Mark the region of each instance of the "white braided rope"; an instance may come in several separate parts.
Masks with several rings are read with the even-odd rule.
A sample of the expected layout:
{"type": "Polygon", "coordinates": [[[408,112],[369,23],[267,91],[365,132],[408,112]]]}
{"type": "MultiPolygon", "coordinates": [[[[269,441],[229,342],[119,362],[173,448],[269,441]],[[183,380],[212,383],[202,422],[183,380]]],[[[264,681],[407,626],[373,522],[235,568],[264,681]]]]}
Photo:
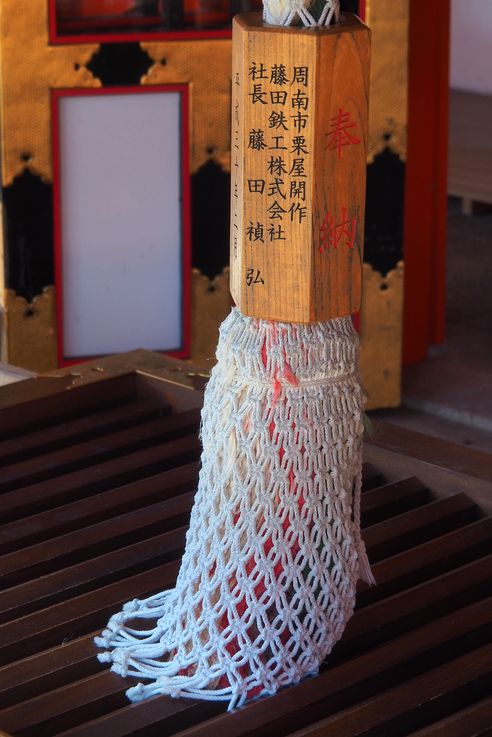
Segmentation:
{"type": "Polygon", "coordinates": [[[305,26],[327,26],[334,22],[338,22],[340,17],[340,4],[339,0],[326,0],[318,19],[313,16],[309,10],[314,4],[313,0],[264,0],[264,19],[267,24],[288,26],[294,24],[299,20],[305,26]]]}
{"type": "Polygon", "coordinates": [[[235,308],[221,326],[216,365],[206,388],[202,416],[202,465],[182,563],[174,589],[125,606],[95,642],[106,650],[98,658],[103,662],[111,662],[113,671],[151,681],[128,690],[130,700],[138,700],[158,694],[229,701],[229,709],[255,696],[268,694],[318,672],[319,666],[342,634],[354,608],[356,583],[360,576],[374,583],[360,534],[360,508],[363,395],[357,377],[358,338],[348,317],[310,325],[285,324],[247,318],[235,308]]]}

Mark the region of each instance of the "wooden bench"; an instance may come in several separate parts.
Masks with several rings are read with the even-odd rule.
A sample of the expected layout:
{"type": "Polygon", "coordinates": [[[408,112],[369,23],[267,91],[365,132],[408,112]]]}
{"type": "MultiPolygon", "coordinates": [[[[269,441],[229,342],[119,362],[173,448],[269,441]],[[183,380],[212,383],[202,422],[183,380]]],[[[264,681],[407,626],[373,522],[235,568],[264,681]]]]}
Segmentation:
{"type": "Polygon", "coordinates": [[[189,365],[141,351],[56,372],[55,376],[26,381],[0,391],[0,731],[18,737],[256,737],[295,735],[299,737],[397,737],[464,737],[487,733],[491,723],[490,674],[492,647],[489,643],[492,606],[490,583],[492,543],[492,457],[384,424],[367,443],[362,507],[363,533],[378,586],[371,588],[360,582],[356,612],[318,677],[227,714],[223,704],[158,697],[139,704],[129,704],[124,693],[129,684],[97,662],[93,638],[125,601],[174,585],[197,478],[200,447],[197,437],[203,377],[189,365]]]}

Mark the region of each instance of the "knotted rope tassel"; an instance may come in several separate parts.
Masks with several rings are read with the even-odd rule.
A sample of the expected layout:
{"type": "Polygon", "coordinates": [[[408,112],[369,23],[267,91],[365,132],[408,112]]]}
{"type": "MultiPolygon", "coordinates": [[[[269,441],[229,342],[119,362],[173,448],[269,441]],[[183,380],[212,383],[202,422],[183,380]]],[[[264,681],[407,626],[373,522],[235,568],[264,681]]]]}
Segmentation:
{"type": "Polygon", "coordinates": [[[310,325],[282,324],[245,317],[235,308],[221,327],[216,364],[206,389],[202,417],[202,466],[183,559],[175,588],[146,600],[131,602],[111,620],[96,644],[107,649],[98,659],[113,663],[112,671],[151,681],[127,691],[130,700],[139,700],[157,694],[228,701],[231,708],[254,696],[273,694],[281,687],[317,673],[321,663],[340,637],[354,608],[356,583],[360,576],[373,583],[360,531],[360,501],[363,398],[357,374],[358,338],[348,317],[310,325]]]}
{"type": "Polygon", "coordinates": [[[338,22],[340,14],[339,0],[322,0],[322,2],[315,0],[308,1],[302,0],[264,0],[264,16],[265,22],[274,25],[281,25],[288,26],[300,21],[304,26],[327,26],[334,22],[338,22]]]}

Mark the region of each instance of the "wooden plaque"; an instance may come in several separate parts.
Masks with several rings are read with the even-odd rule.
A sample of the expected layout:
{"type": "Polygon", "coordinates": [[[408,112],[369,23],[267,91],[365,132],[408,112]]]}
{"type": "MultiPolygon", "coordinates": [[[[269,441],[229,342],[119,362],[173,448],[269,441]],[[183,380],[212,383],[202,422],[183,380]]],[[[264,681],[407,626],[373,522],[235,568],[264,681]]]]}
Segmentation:
{"type": "Polygon", "coordinates": [[[303,323],[321,321],[355,312],[360,308],[364,224],[370,37],[369,29],[355,16],[347,14],[337,26],[316,28],[273,27],[263,24],[260,13],[250,13],[236,17],[233,24],[231,291],[236,303],[244,314],[261,318],[303,323]]]}

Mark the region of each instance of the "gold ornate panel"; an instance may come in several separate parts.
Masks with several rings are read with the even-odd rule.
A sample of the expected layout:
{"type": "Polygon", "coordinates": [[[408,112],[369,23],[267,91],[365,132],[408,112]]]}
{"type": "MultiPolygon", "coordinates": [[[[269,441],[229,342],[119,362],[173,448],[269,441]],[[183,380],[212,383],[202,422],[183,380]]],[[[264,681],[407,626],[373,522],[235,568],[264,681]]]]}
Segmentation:
{"type": "Polygon", "coordinates": [[[363,279],[362,302],[360,317],[360,364],[363,387],[367,397],[366,409],[370,410],[383,407],[397,407],[401,402],[401,367],[404,278],[404,264],[400,261],[396,269],[391,271],[384,277],[367,263],[363,264],[363,279]]]}
{"type": "Polygon", "coordinates": [[[2,173],[4,186],[11,184],[15,176],[19,175],[26,166],[47,181],[52,180],[50,87],[99,87],[100,83],[85,66],[99,46],[92,45],[48,46],[48,0],[0,0],[0,24],[2,103],[2,173]]]}
{"type": "Polygon", "coordinates": [[[227,267],[223,272],[211,280],[195,268],[192,273],[192,299],[193,303],[192,322],[192,361],[208,369],[215,363],[215,354],[218,338],[218,328],[230,311],[232,303],[229,287],[229,268],[227,267]]]}
{"type": "MultiPolygon", "coordinates": [[[[100,46],[93,44],[75,44],[50,46],[48,36],[48,0],[0,0],[2,183],[6,187],[27,168],[48,183],[53,180],[51,141],[51,88],[101,87],[101,83],[85,66],[100,46]]],[[[190,173],[196,172],[207,160],[213,159],[225,170],[230,170],[230,77],[231,41],[227,39],[211,40],[163,41],[140,44],[155,63],[141,80],[141,84],[186,83],[190,88],[190,173]]],[[[4,289],[4,255],[0,250],[0,339],[3,346],[2,359],[37,371],[56,367],[56,325],[54,288],[50,284],[29,304],[11,290],[4,289]]],[[[193,354],[201,355],[200,331],[194,330],[193,354]]],[[[200,288],[193,297],[193,305],[200,304],[200,288]]]]}
{"type": "Polygon", "coordinates": [[[368,157],[369,163],[386,145],[404,161],[406,157],[407,145],[407,112],[409,0],[366,0],[366,22],[372,31],[371,78],[369,114],[369,136],[368,157]]]}
{"type": "Polygon", "coordinates": [[[148,53],[155,63],[141,81],[145,85],[173,83],[185,83],[191,86],[191,136],[190,151],[191,173],[195,172],[210,159],[215,159],[223,169],[230,172],[230,102],[231,76],[231,40],[213,40],[142,43],[141,48],[148,53]]]}
{"type": "Polygon", "coordinates": [[[9,340],[9,348],[8,355],[9,363],[38,372],[46,372],[57,366],[56,322],[55,309],[55,291],[53,286],[46,288],[30,302],[17,295],[10,289],[6,289],[6,306],[7,328],[8,334],[15,339],[9,340]]]}

